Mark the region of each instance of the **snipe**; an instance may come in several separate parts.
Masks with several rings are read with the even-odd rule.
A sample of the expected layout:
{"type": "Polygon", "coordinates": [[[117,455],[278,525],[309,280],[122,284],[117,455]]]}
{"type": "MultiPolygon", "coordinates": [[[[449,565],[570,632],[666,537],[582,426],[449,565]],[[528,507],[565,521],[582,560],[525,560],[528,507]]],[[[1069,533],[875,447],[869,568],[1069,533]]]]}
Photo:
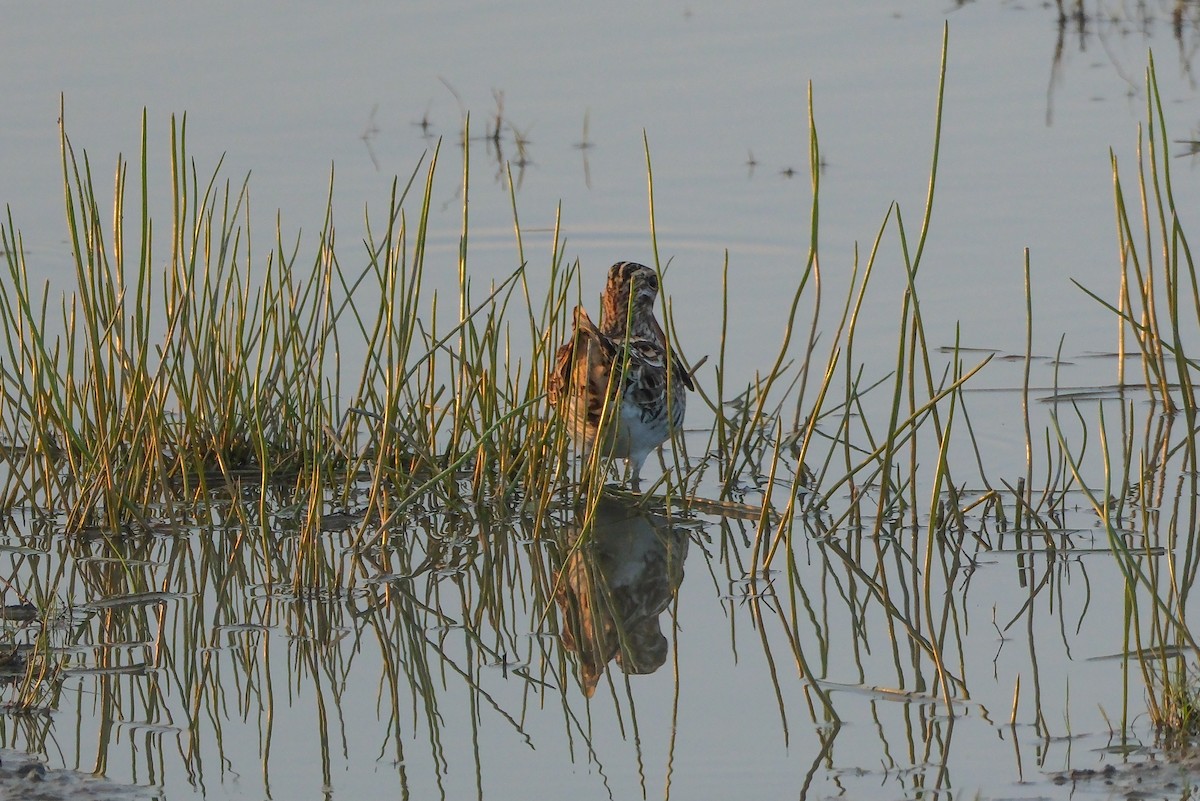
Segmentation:
{"type": "Polygon", "coordinates": [[[632,475],[632,489],[639,489],[641,468],[649,453],[679,430],[684,418],[687,391],[695,388],[679,357],[668,348],[664,333],[654,315],[654,304],[660,287],[655,270],[633,262],[619,262],[611,267],[602,297],[600,324],[595,325],[581,306],[574,309],[574,329],[570,340],[558,349],[549,383],[549,397],[574,440],[590,449],[599,447],[605,455],[625,459],[632,475]]]}

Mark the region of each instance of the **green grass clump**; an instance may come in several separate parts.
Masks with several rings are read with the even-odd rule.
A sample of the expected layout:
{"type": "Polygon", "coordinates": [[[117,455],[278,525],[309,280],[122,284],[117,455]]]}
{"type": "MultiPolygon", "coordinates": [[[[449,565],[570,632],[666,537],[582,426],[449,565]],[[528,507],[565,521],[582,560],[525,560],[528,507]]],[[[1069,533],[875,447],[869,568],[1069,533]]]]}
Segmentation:
{"type": "Polygon", "coordinates": [[[1168,744],[1182,746],[1192,744],[1200,735],[1200,676],[1194,668],[1189,670],[1185,665],[1179,664],[1169,667],[1170,672],[1160,678],[1158,690],[1150,700],[1149,709],[1151,719],[1159,736],[1168,744]]]}
{"type": "Polygon", "coordinates": [[[132,522],[148,523],[148,508],[196,496],[215,476],[225,480],[269,467],[274,475],[300,474],[310,466],[343,462],[337,386],[329,382],[324,368],[335,355],[336,323],[345,280],[330,257],[328,219],[316,263],[301,281],[294,254],[280,242],[264,266],[251,265],[249,227],[238,220],[247,210],[247,186],[218,185],[216,174],[203,185],[186,157],[184,124],[172,126],[172,222],[165,268],[159,269],[149,197],[144,117],[138,207],[126,206],[127,163],[117,160],[111,227],[105,225],[88,157],[77,158],[64,129],[62,147],[67,222],[75,267],[75,290],[63,298],[55,318],[50,284],[32,285],[23,249],[11,217],[3,232],[7,266],[0,312],[5,347],[0,362],[1,431],[8,456],[3,498],[7,505],[25,504],[64,511],[69,531],[98,524],[113,528],[132,522]],[[132,254],[126,246],[125,219],[129,212],[140,222],[132,254]]]}
{"type": "MultiPolygon", "coordinates": [[[[279,234],[264,260],[252,246],[247,183],[221,182],[218,169],[203,181],[186,152],[186,121],[171,124],[171,210],[167,253],[162,253],[150,209],[145,116],[136,203],[127,202],[128,163],[118,158],[110,224],[106,224],[88,155],[77,156],[64,129],[61,138],[67,221],[75,268],[74,288],[59,302],[49,282],[34,283],[12,215],[0,229],[7,269],[0,277],[0,439],[5,457],[0,482],[0,504],[53,509],[65,516],[67,529],[149,527],[156,515],[174,518],[174,507],[208,495],[215,486],[291,482],[318,497],[349,493],[363,470],[397,497],[441,486],[454,497],[460,470],[474,471],[473,492],[479,496],[528,468],[529,442],[545,442],[544,426],[533,413],[541,395],[540,374],[505,362],[511,343],[505,318],[523,280],[523,266],[478,298],[465,270],[465,216],[458,314],[449,325],[426,315],[423,277],[429,198],[438,153],[430,158],[418,218],[411,227],[403,209],[421,166],[393,193],[381,227],[367,226],[365,267],[344,271],[335,244],[331,202],[314,253],[306,262],[279,234]],[[369,355],[364,364],[343,365],[341,355],[352,344],[369,355]],[[125,231],[127,216],[138,222],[132,238],[125,231]]],[[[535,312],[526,308],[537,358],[544,358],[542,330],[548,316],[561,315],[564,304],[557,300],[535,312]]]]}

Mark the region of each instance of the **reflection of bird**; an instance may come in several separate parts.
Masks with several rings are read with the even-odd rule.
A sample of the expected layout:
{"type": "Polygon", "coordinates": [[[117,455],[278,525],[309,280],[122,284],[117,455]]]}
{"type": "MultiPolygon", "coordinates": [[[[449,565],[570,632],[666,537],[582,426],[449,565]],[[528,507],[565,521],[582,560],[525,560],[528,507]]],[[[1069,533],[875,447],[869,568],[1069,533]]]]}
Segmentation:
{"type": "Polygon", "coordinates": [[[666,662],[668,643],[659,626],[659,615],[669,605],[683,578],[683,563],[690,543],[686,531],[669,525],[666,519],[608,497],[600,498],[590,528],[579,531],[579,544],[556,577],[556,600],[562,611],[561,641],[567,649],[578,653],[583,690],[590,698],[607,664],[614,656],[624,673],[639,674],[654,672],[666,662]]]}
{"type": "Polygon", "coordinates": [[[654,303],[660,286],[655,270],[632,262],[619,262],[610,269],[607,284],[602,296],[600,326],[595,325],[581,306],[575,309],[572,339],[558,349],[549,383],[549,398],[565,422],[571,437],[590,448],[598,445],[606,455],[625,459],[632,472],[632,487],[638,489],[641,468],[648,454],[682,426],[686,401],[685,389],[693,389],[693,383],[678,357],[668,349],[665,335],[654,315],[654,303]]]}

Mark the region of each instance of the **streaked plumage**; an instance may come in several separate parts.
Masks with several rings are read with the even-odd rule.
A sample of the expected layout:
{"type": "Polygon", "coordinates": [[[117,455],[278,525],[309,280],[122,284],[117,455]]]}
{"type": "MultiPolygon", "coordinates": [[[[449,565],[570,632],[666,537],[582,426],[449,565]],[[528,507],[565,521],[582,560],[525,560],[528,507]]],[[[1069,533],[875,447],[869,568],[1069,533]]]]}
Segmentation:
{"type": "Polygon", "coordinates": [[[574,328],[571,340],[558,349],[549,383],[549,396],[573,439],[589,448],[600,447],[606,455],[628,460],[634,490],[639,486],[640,470],[648,454],[682,426],[686,403],[686,391],[695,387],[678,357],[668,349],[665,335],[654,315],[654,303],[660,286],[654,269],[632,262],[619,262],[611,267],[601,302],[600,326],[595,325],[581,306],[574,310],[574,328]]]}

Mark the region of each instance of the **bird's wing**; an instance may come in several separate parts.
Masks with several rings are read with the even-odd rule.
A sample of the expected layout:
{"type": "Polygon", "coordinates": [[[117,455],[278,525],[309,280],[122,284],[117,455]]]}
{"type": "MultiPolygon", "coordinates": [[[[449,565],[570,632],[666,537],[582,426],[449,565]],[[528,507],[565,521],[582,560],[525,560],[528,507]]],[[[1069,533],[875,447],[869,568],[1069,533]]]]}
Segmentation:
{"type": "Polygon", "coordinates": [[[574,328],[570,341],[558,348],[548,385],[550,403],[555,404],[576,380],[576,361],[581,358],[589,359],[595,364],[603,365],[606,373],[617,352],[617,345],[594,324],[582,306],[577,306],[574,311],[574,328]]]}

